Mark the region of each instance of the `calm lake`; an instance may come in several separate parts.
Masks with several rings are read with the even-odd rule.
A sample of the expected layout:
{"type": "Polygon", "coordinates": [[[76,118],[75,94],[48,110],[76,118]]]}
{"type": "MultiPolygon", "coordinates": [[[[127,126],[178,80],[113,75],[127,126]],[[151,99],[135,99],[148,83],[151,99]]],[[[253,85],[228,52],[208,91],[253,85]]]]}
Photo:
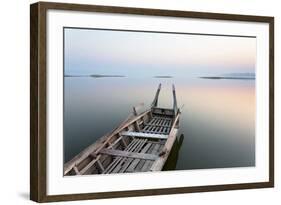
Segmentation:
{"type": "Polygon", "coordinates": [[[64,77],[64,162],[68,161],[85,148],[116,127],[132,112],[132,107],[141,103],[146,105],[141,109],[143,110],[150,106],[155,94],[158,84],[162,82],[162,87],[159,98],[159,106],[172,108],[173,99],[172,96],[172,84],[175,84],[178,103],[179,107],[183,106],[180,121],[180,129],[177,140],[172,153],[165,167],[165,170],[177,170],[255,166],[255,80],[202,79],[197,77],[187,78],[164,78],[142,77],[137,78],[127,77],[104,77],[100,78],[86,77],[64,77]]]}

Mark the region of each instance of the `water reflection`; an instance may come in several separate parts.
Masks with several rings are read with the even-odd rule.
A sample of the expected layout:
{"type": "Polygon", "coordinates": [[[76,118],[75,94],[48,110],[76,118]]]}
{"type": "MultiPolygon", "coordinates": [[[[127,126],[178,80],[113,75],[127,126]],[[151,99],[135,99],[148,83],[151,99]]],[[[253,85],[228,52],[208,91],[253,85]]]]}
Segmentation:
{"type": "Polygon", "coordinates": [[[179,133],[182,133],[184,137],[179,138],[174,148],[174,152],[166,167],[168,170],[175,169],[194,169],[228,167],[251,166],[255,166],[255,81],[235,80],[212,80],[196,78],[188,78],[184,77],[180,78],[131,78],[127,77],[121,78],[103,78],[65,77],[64,83],[64,162],[69,160],[100,137],[110,131],[125,119],[131,111],[131,107],[140,103],[145,103],[144,110],[148,107],[153,99],[158,84],[162,82],[162,88],[159,98],[159,106],[166,107],[172,107],[172,98],[171,85],[175,83],[179,106],[184,105],[180,121],[180,128],[179,133]]]}
{"type": "Polygon", "coordinates": [[[164,170],[166,171],[171,170],[175,170],[177,165],[178,157],[180,149],[184,139],[184,135],[182,133],[179,138],[177,137],[175,141],[169,156],[163,169],[164,170]]]}

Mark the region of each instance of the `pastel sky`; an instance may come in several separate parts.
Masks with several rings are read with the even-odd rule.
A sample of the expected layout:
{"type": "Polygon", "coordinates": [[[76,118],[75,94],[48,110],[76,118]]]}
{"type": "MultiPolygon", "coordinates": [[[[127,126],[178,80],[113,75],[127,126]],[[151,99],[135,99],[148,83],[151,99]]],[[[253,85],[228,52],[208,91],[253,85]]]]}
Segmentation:
{"type": "Polygon", "coordinates": [[[112,74],[130,76],[150,76],[161,75],[184,76],[219,75],[229,73],[255,73],[256,49],[256,38],[250,37],[240,37],[220,36],[158,33],[122,31],[101,30],[87,29],[78,29],[64,28],[65,42],[65,74],[69,75],[106,74],[112,74]]]}

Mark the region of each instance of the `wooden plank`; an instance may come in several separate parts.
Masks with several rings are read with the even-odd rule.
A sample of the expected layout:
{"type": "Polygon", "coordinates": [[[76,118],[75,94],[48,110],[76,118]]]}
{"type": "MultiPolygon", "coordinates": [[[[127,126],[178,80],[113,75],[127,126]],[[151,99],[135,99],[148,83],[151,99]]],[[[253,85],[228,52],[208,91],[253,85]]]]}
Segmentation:
{"type": "Polygon", "coordinates": [[[99,159],[97,162],[97,163],[102,173],[104,170],[105,170],[101,162],[100,161],[99,159]]]}
{"type": "Polygon", "coordinates": [[[171,127],[172,127],[173,120],[171,120],[168,122],[168,126],[171,127]]]}
{"type": "Polygon", "coordinates": [[[145,131],[150,132],[151,132],[152,126],[148,126],[147,130],[145,131]]]}
{"type": "Polygon", "coordinates": [[[151,126],[147,126],[144,132],[143,130],[142,133],[149,133],[149,131],[151,128],[151,126]]]}
{"type": "Polygon", "coordinates": [[[157,131],[159,132],[154,132],[154,134],[169,135],[164,131],[157,131]]]}
{"type": "Polygon", "coordinates": [[[124,136],[135,137],[151,138],[156,139],[167,139],[168,137],[168,135],[159,134],[155,134],[136,132],[123,132],[120,134],[124,136]]]}
{"type": "Polygon", "coordinates": [[[73,168],[76,174],[79,175],[81,174],[76,166],[73,167],[73,168]]]}
{"type": "MultiPolygon", "coordinates": [[[[126,163],[127,160],[128,162],[128,158],[126,157],[121,157],[121,160],[120,161],[116,166],[110,173],[115,173],[119,172],[119,170],[123,167],[124,163],[126,163]]],[[[131,152],[138,152],[144,144],[146,140],[139,139],[137,144],[134,148],[129,151],[131,152]]]]}
{"type": "Polygon", "coordinates": [[[133,110],[133,112],[136,117],[138,115],[136,107],[134,105],[133,110]]]}
{"type": "Polygon", "coordinates": [[[173,99],[173,106],[174,114],[175,116],[178,112],[178,108],[177,103],[176,93],[174,84],[172,85],[173,99]]]}
{"type": "Polygon", "coordinates": [[[148,114],[150,118],[153,118],[152,112],[149,112],[148,114]]]}
{"type": "Polygon", "coordinates": [[[159,108],[153,108],[153,111],[152,111],[154,115],[155,117],[155,115],[165,117],[169,116],[167,117],[173,117],[174,115],[174,111],[173,109],[159,108]],[[164,113],[163,111],[164,109],[164,113]]]}
{"type": "Polygon", "coordinates": [[[98,157],[94,159],[88,164],[86,164],[88,165],[84,167],[80,172],[80,174],[85,174],[95,163],[99,160],[101,156],[99,155],[98,157]]]}
{"type": "MultiPolygon", "coordinates": [[[[159,111],[159,112],[163,110],[170,112],[173,112],[173,109],[161,107],[156,107],[154,108],[153,109],[153,113],[155,111],[159,111]]],[[[158,114],[157,116],[159,116],[158,114]]]]}
{"type": "MultiPolygon", "coordinates": [[[[121,159],[120,157],[115,159],[114,160],[111,164],[107,165],[109,166],[104,170],[103,174],[105,174],[114,168],[116,165],[121,159]]],[[[129,150],[135,146],[135,144],[139,141],[134,139],[125,149],[126,151],[129,150]]]]}
{"type": "MultiPolygon", "coordinates": [[[[139,160],[137,159],[131,158],[127,158],[125,164],[122,165],[121,169],[118,170],[119,173],[123,173],[127,168],[134,160],[139,160]]],[[[142,148],[145,144],[147,141],[147,139],[145,139],[141,145],[141,147],[140,145],[136,151],[135,149],[135,153],[137,150],[137,152],[144,153],[142,148]]]]}
{"type": "MultiPolygon", "coordinates": [[[[141,172],[142,167],[144,166],[145,162],[150,161],[148,160],[141,160],[135,168],[134,172],[141,172]]],[[[145,153],[151,154],[153,149],[154,149],[154,148],[156,144],[152,144],[148,151],[145,153]]]]}
{"type": "Polygon", "coordinates": [[[161,125],[161,124],[163,120],[164,119],[159,118],[159,120],[157,124],[155,125],[161,125]]]}
{"type": "Polygon", "coordinates": [[[150,127],[146,130],[149,132],[152,132],[153,127],[152,126],[148,126],[150,127]]]}
{"type": "Polygon", "coordinates": [[[165,127],[163,131],[165,134],[170,134],[168,132],[170,129],[170,127],[165,127]]]}
{"type": "Polygon", "coordinates": [[[100,151],[100,153],[114,156],[119,156],[124,157],[135,158],[149,160],[154,160],[158,159],[158,156],[154,154],[137,153],[126,151],[117,150],[107,149],[105,148],[100,151]]]}
{"type": "Polygon", "coordinates": [[[150,121],[145,122],[146,125],[151,125],[155,124],[156,118],[153,117],[150,121]]]}
{"type": "Polygon", "coordinates": [[[149,123],[154,124],[156,122],[157,118],[153,117],[152,120],[149,121],[149,123]]]}
{"type": "Polygon", "coordinates": [[[119,141],[120,143],[120,139],[121,140],[123,136],[121,136],[116,140],[109,146],[107,147],[110,148],[114,148],[114,147],[119,141]]]}
{"type": "Polygon", "coordinates": [[[157,119],[153,117],[149,122],[149,123],[154,124],[157,119]]]}
{"type": "Polygon", "coordinates": [[[158,103],[158,99],[161,88],[161,84],[159,84],[158,88],[155,95],[154,99],[151,105],[151,107],[157,107],[158,103]]]}
{"type": "Polygon", "coordinates": [[[151,153],[153,154],[157,154],[158,150],[160,146],[159,144],[156,144],[154,148],[151,153]]]}
{"type": "Polygon", "coordinates": [[[154,125],[159,125],[161,123],[162,119],[161,118],[157,118],[156,124],[155,122],[154,125]]]}
{"type": "Polygon", "coordinates": [[[151,130],[153,134],[156,130],[156,127],[152,126],[152,129],[151,130]]]}
{"type": "Polygon", "coordinates": [[[158,132],[160,131],[160,127],[155,126],[155,132],[159,133],[158,132]]]}
{"type": "MultiPolygon", "coordinates": [[[[130,165],[126,170],[126,172],[134,172],[135,167],[136,167],[141,160],[142,159],[134,159],[130,165]]],[[[141,153],[146,153],[150,147],[151,147],[152,143],[147,143],[145,147],[141,150],[141,153]]]]}
{"type": "Polygon", "coordinates": [[[137,131],[140,131],[140,127],[139,126],[138,121],[134,121],[136,122],[134,124],[137,131]]]}
{"type": "Polygon", "coordinates": [[[159,132],[164,133],[164,128],[165,127],[161,126],[159,132]]]}
{"type": "Polygon", "coordinates": [[[160,127],[159,132],[160,133],[165,134],[163,130],[164,130],[164,127],[160,127]]]}
{"type": "Polygon", "coordinates": [[[122,137],[121,140],[124,146],[127,147],[128,145],[124,139],[122,137]]]}
{"type": "MultiPolygon", "coordinates": [[[[154,161],[149,160],[151,161],[146,161],[141,169],[142,173],[144,171],[149,171],[149,168],[152,166],[153,162],[154,161]]],[[[159,144],[156,144],[151,152],[151,154],[155,154],[153,155],[157,154],[158,150],[160,146],[159,144]]]]}
{"type": "MultiPolygon", "coordinates": [[[[118,169],[119,171],[120,167],[120,164],[124,162],[127,159],[120,156],[118,156],[115,160],[115,162],[113,166],[109,169],[107,173],[113,173],[113,171],[118,169]]],[[[134,140],[137,142],[133,144],[135,145],[133,145],[128,149],[124,151],[128,151],[130,152],[135,150],[143,140],[139,139],[134,140]]]]}
{"type": "Polygon", "coordinates": [[[163,127],[171,127],[171,124],[170,126],[168,125],[154,125],[149,123],[145,123],[145,126],[150,126],[163,127]]]}
{"type": "Polygon", "coordinates": [[[146,132],[149,127],[150,126],[146,126],[140,131],[145,132],[146,132]]]}

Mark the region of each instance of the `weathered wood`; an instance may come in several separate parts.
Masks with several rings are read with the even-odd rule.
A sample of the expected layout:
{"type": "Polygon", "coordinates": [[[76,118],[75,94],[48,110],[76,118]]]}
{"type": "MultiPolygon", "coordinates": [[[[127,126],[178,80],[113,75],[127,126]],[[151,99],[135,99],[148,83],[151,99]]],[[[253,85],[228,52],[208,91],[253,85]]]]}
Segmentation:
{"type": "Polygon", "coordinates": [[[136,107],[133,107],[133,112],[136,117],[138,115],[136,107]]]}
{"type": "Polygon", "coordinates": [[[119,138],[113,142],[109,147],[108,145],[109,150],[111,148],[115,148],[113,147],[115,146],[121,141],[123,136],[119,136],[119,138]]]}
{"type": "MultiPolygon", "coordinates": [[[[110,164],[109,165],[104,171],[103,174],[109,173],[109,172],[113,170],[116,165],[120,162],[121,158],[122,157],[118,157],[110,164]]],[[[139,141],[135,139],[125,148],[125,151],[131,151],[136,145],[139,141]]]]}
{"type": "MultiPolygon", "coordinates": [[[[152,165],[153,161],[146,161],[143,166],[143,167],[139,170],[143,172],[144,171],[149,171],[149,169],[152,165]]],[[[154,155],[158,154],[158,150],[160,147],[160,145],[159,144],[155,144],[155,145],[152,150],[151,153],[152,154],[156,154],[154,155]]]]}
{"type": "Polygon", "coordinates": [[[141,131],[145,133],[158,134],[168,134],[169,131],[171,127],[172,118],[168,117],[169,118],[155,116],[150,122],[143,124],[145,125],[141,131]]]}
{"type": "Polygon", "coordinates": [[[73,167],[73,168],[76,174],[79,175],[81,174],[76,166],[73,167]]]}
{"type": "Polygon", "coordinates": [[[97,163],[100,168],[101,172],[103,172],[105,170],[101,162],[100,161],[99,159],[97,162],[97,163]]]}
{"type": "Polygon", "coordinates": [[[116,150],[108,149],[102,149],[100,152],[100,153],[109,155],[125,157],[134,158],[149,160],[154,160],[158,159],[158,156],[153,154],[137,153],[125,151],[116,150]]]}
{"type": "MultiPolygon", "coordinates": [[[[121,140],[124,146],[127,147],[128,145],[124,139],[123,138],[122,136],[121,140]]],[[[121,136],[120,133],[119,135],[121,136]]]]}
{"type": "Polygon", "coordinates": [[[152,171],[161,171],[168,157],[173,145],[175,141],[177,132],[179,130],[175,129],[174,129],[171,134],[169,139],[168,139],[161,152],[162,156],[157,159],[153,164],[150,169],[152,171]]]}
{"type": "MultiPolygon", "coordinates": [[[[126,162],[128,158],[126,157],[120,157],[122,156],[118,157],[121,159],[117,164],[115,167],[110,173],[115,173],[119,172],[119,171],[122,167],[125,162],[126,162]]],[[[145,142],[145,140],[141,139],[136,140],[139,141],[136,144],[136,146],[133,146],[135,147],[128,152],[138,152],[141,147],[142,147],[145,142]]]]}
{"type": "MultiPolygon", "coordinates": [[[[149,162],[149,160],[141,160],[135,168],[134,172],[141,172],[142,167],[143,167],[146,162],[149,162]]],[[[154,149],[154,148],[156,144],[152,143],[150,147],[146,153],[151,154],[153,149],[154,149]]]]}
{"type": "Polygon", "coordinates": [[[161,88],[161,84],[159,84],[158,88],[155,95],[154,99],[151,105],[151,107],[157,107],[158,103],[158,99],[161,88]]]}
{"type": "Polygon", "coordinates": [[[94,159],[85,167],[81,170],[80,169],[80,174],[85,174],[95,163],[99,160],[101,156],[100,155],[95,159],[94,159]]]}
{"type": "MultiPolygon", "coordinates": [[[[135,158],[126,158],[125,163],[119,167],[121,168],[117,170],[116,171],[116,172],[123,173],[131,163],[134,159],[135,158]]],[[[144,146],[147,141],[147,139],[146,139],[144,140],[143,140],[141,144],[140,144],[136,150],[133,151],[135,152],[139,152],[141,151],[143,146],[144,146]]],[[[140,152],[143,153],[145,152],[140,152]]]]}
{"type": "Polygon", "coordinates": [[[178,111],[177,101],[176,97],[176,93],[174,84],[173,83],[172,88],[173,92],[172,90],[173,94],[173,105],[174,115],[176,115],[178,111]]]}
{"type": "Polygon", "coordinates": [[[139,108],[144,106],[144,103],[139,103],[138,105],[134,106],[133,107],[133,113],[136,117],[138,115],[138,111],[137,111],[139,108]]]}
{"type": "Polygon", "coordinates": [[[124,136],[135,137],[141,137],[145,138],[158,139],[167,139],[168,137],[168,135],[158,134],[150,134],[139,132],[123,132],[120,134],[124,136]]]}
{"type": "MultiPolygon", "coordinates": [[[[135,168],[141,160],[142,159],[134,159],[130,165],[126,170],[126,172],[133,172],[135,168]]],[[[146,153],[150,147],[151,147],[152,143],[147,143],[145,147],[141,150],[141,153],[146,153]]],[[[125,172],[125,169],[124,170],[125,172]]]]}
{"type": "Polygon", "coordinates": [[[136,122],[135,120],[134,124],[137,131],[140,131],[140,128],[137,120],[136,122]]]}
{"type": "Polygon", "coordinates": [[[179,129],[175,128],[177,123],[178,123],[180,113],[178,113],[173,123],[172,128],[170,132],[169,136],[161,152],[161,157],[160,157],[155,161],[150,169],[152,171],[158,171],[162,170],[163,167],[169,155],[176,138],[178,130],[179,129]]]}
{"type": "Polygon", "coordinates": [[[153,117],[153,116],[152,112],[148,112],[150,113],[148,114],[151,120],[153,117]]]}
{"type": "Polygon", "coordinates": [[[173,117],[174,115],[174,111],[173,109],[169,109],[157,107],[153,107],[155,108],[152,108],[152,114],[153,112],[154,116],[169,117],[173,117]]]}

